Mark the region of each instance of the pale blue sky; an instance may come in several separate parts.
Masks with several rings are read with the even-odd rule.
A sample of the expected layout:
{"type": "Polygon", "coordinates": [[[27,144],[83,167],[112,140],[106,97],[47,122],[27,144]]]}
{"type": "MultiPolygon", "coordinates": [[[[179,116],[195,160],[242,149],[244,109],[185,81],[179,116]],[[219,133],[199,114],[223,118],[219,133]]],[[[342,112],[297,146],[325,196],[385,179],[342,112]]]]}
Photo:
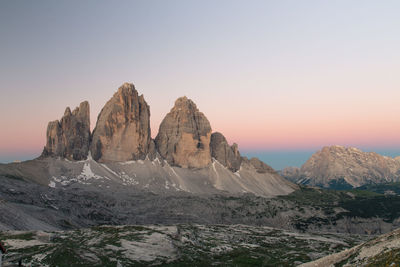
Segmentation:
{"type": "Polygon", "coordinates": [[[40,153],[44,144],[47,122],[61,117],[66,106],[73,108],[85,99],[91,103],[91,122],[93,128],[100,109],[122,83],[132,81],[151,107],[151,121],[153,136],[157,133],[159,123],[172,106],[177,97],[185,95],[194,100],[210,121],[213,129],[224,133],[230,142],[235,142],[245,151],[315,151],[325,145],[337,144],[372,149],[400,150],[400,89],[400,34],[400,1],[144,1],[0,1],[0,125],[5,125],[0,134],[0,161],[30,158],[40,153]]]}

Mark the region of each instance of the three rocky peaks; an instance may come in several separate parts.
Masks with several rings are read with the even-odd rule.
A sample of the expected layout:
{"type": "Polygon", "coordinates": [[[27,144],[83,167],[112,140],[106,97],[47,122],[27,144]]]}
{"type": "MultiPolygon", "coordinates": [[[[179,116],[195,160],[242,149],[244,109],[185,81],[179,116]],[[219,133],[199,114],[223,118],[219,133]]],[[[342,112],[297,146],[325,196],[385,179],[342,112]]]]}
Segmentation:
{"type": "Polygon", "coordinates": [[[177,98],[174,106],[161,123],[158,134],[154,140],[151,138],[150,119],[150,109],[143,96],[138,94],[133,84],[124,83],[105,105],[98,116],[96,125],[92,133],[90,133],[89,105],[87,101],[83,102],[72,113],[68,107],[60,121],[53,121],[48,124],[46,145],[41,156],[56,156],[73,160],[79,160],[86,159],[90,152],[93,159],[99,162],[114,162],[144,159],[148,157],[153,160],[158,156],[167,161],[170,165],[185,168],[202,168],[208,166],[214,158],[233,172],[239,170],[242,160],[248,161],[260,172],[273,172],[272,168],[257,159],[248,159],[241,157],[236,144],[230,146],[224,136],[219,132],[212,133],[210,123],[204,114],[200,112],[194,102],[186,97],[177,98]]]}

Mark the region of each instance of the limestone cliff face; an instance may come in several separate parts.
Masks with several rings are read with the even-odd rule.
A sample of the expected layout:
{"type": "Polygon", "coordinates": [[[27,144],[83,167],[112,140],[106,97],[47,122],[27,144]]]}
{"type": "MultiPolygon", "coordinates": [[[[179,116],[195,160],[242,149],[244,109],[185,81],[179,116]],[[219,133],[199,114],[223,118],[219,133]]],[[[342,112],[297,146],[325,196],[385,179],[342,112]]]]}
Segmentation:
{"type": "Polygon", "coordinates": [[[72,113],[69,107],[66,108],[64,115],[60,121],[56,120],[56,121],[49,122],[46,137],[46,144],[42,156],[58,156],[73,160],[79,160],[86,159],[89,150],[90,138],[90,118],[89,103],[86,101],[82,103],[72,113]]]}
{"type": "Polygon", "coordinates": [[[93,159],[102,162],[124,161],[141,159],[145,158],[149,150],[151,140],[150,123],[150,111],[149,107],[144,99],[143,95],[139,96],[133,84],[124,83],[113,96],[105,105],[99,114],[96,126],[94,130],[90,149],[93,159]]]}
{"type": "Polygon", "coordinates": [[[234,172],[240,169],[240,164],[241,166],[242,159],[238,150],[237,144],[235,143],[230,147],[225,137],[219,132],[216,132],[211,135],[211,140],[210,144],[211,150],[211,156],[221,163],[221,164],[229,169],[234,172]]]}
{"type": "Polygon", "coordinates": [[[184,96],[176,100],[175,105],[166,116],[160,125],[158,134],[155,140],[157,149],[160,154],[169,164],[186,168],[202,168],[211,163],[210,141],[211,135],[211,127],[209,122],[202,112],[201,113],[193,102],[184,96]]]}

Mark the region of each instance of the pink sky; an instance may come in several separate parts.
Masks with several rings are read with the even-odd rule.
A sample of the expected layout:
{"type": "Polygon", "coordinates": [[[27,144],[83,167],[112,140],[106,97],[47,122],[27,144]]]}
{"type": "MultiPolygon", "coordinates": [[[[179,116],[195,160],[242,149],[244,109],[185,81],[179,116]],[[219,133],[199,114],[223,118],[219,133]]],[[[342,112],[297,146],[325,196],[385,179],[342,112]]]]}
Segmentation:
{"type": "Polygon", "coordinates": [[[75,107],[85,100],[90,102],[92,129],[103,106],[123,82],[133,82],[150,106],[152,132],[154,137],[163,117],[172,107],[176,98],[185,95],[193,100],[210,121],[213,130],[222,132],[231,143],[236,141],[241,149],[274,150],[318,149],[322,146],[336,144],[351,146],[378,148],[400,148],[400,18],[398,14],[400,1],[387,1],[383,4],[375,1],[255,1],[221,1],[156,1],[152,4],[132,1],[116,4],[109,2],[45,2],[36,3],[12,1],[0,4],[0,35],[2,39],[0,46],[0,162],[39,155],[45,143],[46,126],[49,121],[61,118],[66,106],[75,107]]]}

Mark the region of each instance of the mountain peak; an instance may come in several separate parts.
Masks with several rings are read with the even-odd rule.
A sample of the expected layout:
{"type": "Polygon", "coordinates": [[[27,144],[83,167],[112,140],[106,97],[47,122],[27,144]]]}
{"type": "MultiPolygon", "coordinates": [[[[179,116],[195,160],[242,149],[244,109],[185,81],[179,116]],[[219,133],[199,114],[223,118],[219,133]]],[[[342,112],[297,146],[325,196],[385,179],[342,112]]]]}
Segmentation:
{"type": "Polygon", "coordinates": [[[200,112],[193,101],[184,96],[177,99],[174,106],[168,114],[164,118],[160,126],[158,134],[155,140],[158,150],[161,156],[166,159],[169,164],[186,168],[201,168],[206,166],[211,163],[210,143],[211,133],[211,127],[209,122],[202,112],[200,112]]]}
{"type": "Polygon", "coordinates": [[[140,159],[144,159],[149,150],[151,140],[150,129],[150,109],[143,96],[139,96],[133,84],[129,83],[124,83],[113,96],[105,105],[99,114],[95,129],[94,128],[91,148],[91,152],[94,159],[104,162],[111,161],[124,161],[140,159]]]}
{"type": "Polygon", "coordinates": [[[190,99],[185,96],[181,97],[179,97],[175,102],[174,106],[171,111],[181,110],[182,109],[188,112],[194,111],[194,112],[198,111],[198,109],[195,103],[190,99]]]}
{"type": "MultiPolygon", "coordinates": [[[[335,145],[323,147],[320,151],[313,154],[295,175],[301,180],[307,179],[307,183],[311,185],[317,185],[325,187],[331,187],[339,184],[347,186],[357,187],[367,183],[391,182],[400,180],[399,169],[400,171],[400,161],[392,158],[380,155],[374,152],[364,152],[357,148],[335,145]]],[[[289,178],[291,175],[284,175],[289,178]]]]}

